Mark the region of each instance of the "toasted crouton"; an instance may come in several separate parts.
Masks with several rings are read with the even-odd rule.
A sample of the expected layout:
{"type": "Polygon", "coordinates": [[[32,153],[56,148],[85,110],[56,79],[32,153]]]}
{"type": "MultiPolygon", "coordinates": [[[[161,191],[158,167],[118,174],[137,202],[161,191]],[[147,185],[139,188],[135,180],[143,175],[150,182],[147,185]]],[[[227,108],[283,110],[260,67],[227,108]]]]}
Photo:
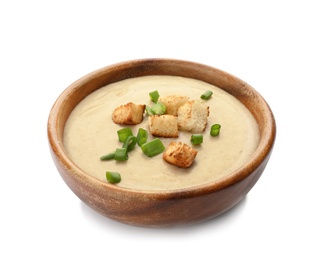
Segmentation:
{"type": "Polygon", "coordinates": [[[177,166],[183,168],[187,168],[191,166],[194,160],[197,155],[198,151],[194,149],[186,144],[181,142],[171,142],[164,153],[163,154],[163,159],[169,163],[177,166]]]}
{"type": "Polygon", "coordinates": [[[112,115],[112,119],[116,124],[135,125],[141,123],[143,119],[143,114],[145,110],[146,105],[136,104],[130,102],[128,104],[122,105],[118,107],[114,110],[112,115]]]}
{"type": "Polygon", "coordinates": [[[177,117],[172,115],[151,115],[153,116],[149,116],[149,125],[150,131],[153,136],[164,137],[178,137],[179,133],[178,130],[177,117]]]}
{"type": "Polygon", "coordinates": [[[191,132],[200,132],[204,131],[207,125],[207,118],[209,115],[209,107],[201,102],[197,100],[189,100],[189,101],[185,103],[185,104],[178,108],[178,126],[179,130],[181,130],[191,132]]]}
{"type": "Polygon", "coordinates": [[[166,114],[177,116],[177,112],[178,108],[187,102],[189,98],[187,96],[171,95],[170,96],[160,97],[157,101],[163,103],[166,107],[166,114]]]}

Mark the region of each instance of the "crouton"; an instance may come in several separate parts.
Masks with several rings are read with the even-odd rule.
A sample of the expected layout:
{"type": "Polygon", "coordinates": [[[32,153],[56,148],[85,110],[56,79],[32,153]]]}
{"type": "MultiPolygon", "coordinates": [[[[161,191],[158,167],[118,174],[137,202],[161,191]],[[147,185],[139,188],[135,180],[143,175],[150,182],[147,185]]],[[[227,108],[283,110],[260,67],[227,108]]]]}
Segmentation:
{"type": "Polygon", "coordinates": [[[197,100],[190,100],[185,103],[185,104],[178,108],[178,126],[179,130],[181,130],[191,132],[203,132],[205,129],[207,125],[207,118],[209,115],[209,107],[201,102],[197,100]]]}
{"type": "Polygon", "coordinates": [[[150,131],[153,136],[164,137],[178,137],[179,133],[178,130],[177,117],[172,115],[151,115],[153,116],[149,116],[149,125],[150,131]]]}
{"type": "Polygon", "coordinates": [[[185,96],[171,95],[170,96],[160,97],[157,101],[163,103],[166,107],[166,114],[177,116],[177,112],[178,108],[187,102],[189,98],[185,96]]]}
{"type": "Polygon", "coordinates": [[[198,151],[194,149],[186,144],[181,142],[171,142],[164,153],[163,154],[163,159],[167,162],[182,168],[187,168],[191,166],[194,161],[194,160],[197,155],[198,151]]]}
{"type": "Polygon", "coordinates": [[[135,125],[141,123],[143,119],[143,115],[145,110],[146,105],[135,104],[131,102],[127,103],[118,107],[113,111],[112,118],[113,122],[117,124],[131,125],[135,125]]]}

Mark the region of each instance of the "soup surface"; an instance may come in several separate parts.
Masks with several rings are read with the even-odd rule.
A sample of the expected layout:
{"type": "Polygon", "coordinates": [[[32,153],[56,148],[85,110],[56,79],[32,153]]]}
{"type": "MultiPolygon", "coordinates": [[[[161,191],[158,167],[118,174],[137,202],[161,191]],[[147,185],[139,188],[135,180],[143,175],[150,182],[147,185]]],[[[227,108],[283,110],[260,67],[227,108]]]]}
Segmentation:
{"type": "MultiPolygon", "coordinates": [[[[77,166],[95,178],[106,181],[106,171],[118,171],[122,177],[121,182],[115,185],[123,187],[141,190],[170,190],[186,188],[203,184],[220,179],[240,167],[253,153],[258,146],[259,138],[259,130],[255,119],[246,107],[231,95],[217,87],[201,81],[187,78],[172,76],[145,76],[120,81],[101,88],[89,95],[73,110],[66,123],[64,134],[64,146],[68,155],[77,166]],[[139,146],[129,153],[128,161],[123,162],[109,161],[101,161],[100,156],[112,152],[122,145],[118,140],[117,131],[125,126],[115,124],[112,120],[112,113],[115,108],[129,102],[151,106],[149,94],[149,93],[157,89],[161,96],[174,95],[183,95],[195,100],[200,100],[208,105],[210,110],[207,127],[203,134],[205,139],[201,145],[193,146],[198,152],[194,162],[190,168],[185,169],[179,168],[164,161],[161,154],[151,158],[143,154],[139,146]],[[219,136],[214,137],[210,136],[210,126],[218,122],[222,126],[219,136]],[[208,100],[201,100],[199,96],[207,90],[212,90],[214,95],[208,100]]],[[[160,138],[166,147],[172,141],[179,141],[184,142],[191,146],[190,139],[191,133],[181,132],[178,138],[160,138]]],[[[130,126],[135,136],[140,127],[148,129],[148,119],[145,115],[143,122],[135,126],[130,126]]],[[[149,134],[149,140],[155,138],[149,134]]]]}

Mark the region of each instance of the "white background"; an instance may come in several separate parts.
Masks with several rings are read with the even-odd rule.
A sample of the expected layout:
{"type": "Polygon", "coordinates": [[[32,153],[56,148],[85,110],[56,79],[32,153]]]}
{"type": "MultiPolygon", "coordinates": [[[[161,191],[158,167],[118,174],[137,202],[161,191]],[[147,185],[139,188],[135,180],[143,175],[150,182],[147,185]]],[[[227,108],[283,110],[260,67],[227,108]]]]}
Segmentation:
{"type": "Polygon", "coordinates": [[[174,1],[81,1],[39,1],[31,0],[27,1],[0,1],[0,114],[1,118],[0,239],[0,259],[105,259],[122,256],[128,259],[260,259],[321,259],[320,245],[321,221],[320,207],[321,189],[320,177],[321,143],[319,126],[321,106],[320,96],[321,80],[321,11],[319,2],[310,0],[300,1],[174,1]],[[273,110],[277,123],[277,138],[272,156],[266,169],[261,178],[243,202],[230,211],[213,220],[186,228],[152,229],[129,226],[108,219],[91,210],[74,195],[60,177],[49,154],[46,129],[47,119],[52,105],[62,91],[81,76],[104,66],[127,60],[153,57],[183,59],[206,64],[226,71],[246,81],[262,94],[273,110]]]}

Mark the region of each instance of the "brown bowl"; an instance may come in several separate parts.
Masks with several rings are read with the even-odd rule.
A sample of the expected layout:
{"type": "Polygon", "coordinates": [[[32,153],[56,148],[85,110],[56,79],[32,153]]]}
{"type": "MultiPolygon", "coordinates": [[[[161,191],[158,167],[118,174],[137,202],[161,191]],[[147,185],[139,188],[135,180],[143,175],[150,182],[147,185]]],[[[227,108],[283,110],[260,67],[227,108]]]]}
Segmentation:
{"type": "Polygon", "coordinates": [[[142,59],[118,63],[95,71],[81,78],[68,87],[59,97],[53,106],[48,119],[48,136],[52,158],[62,178],[72,191],[85,203],[98,212],[112,219],[132,225],[158,227],[171,225],[195,223],[210,219],[230,209],[242,200],[255,184],[260,177],[270,157],[275,139],[276,133],[276,126],[273,114],[267,103],[253,88],[243,81],[232,75],[212,67],[187,61],[168,59],[142,59]],[[126,79],[146,75],[166,75],[179,76],[197,79],[214,85],[226,91],[237,98],[251,111],[259,126],[260,138],[259,144],[251,159],[240,168],[229,175],[217,181],[187,189],[153,192],[124,188],[96,179],[80,169],[75,164],[66,154],[63,143],[64,126],[70,114],[77,104],[94,91],[108,84],[126,79]]]}

